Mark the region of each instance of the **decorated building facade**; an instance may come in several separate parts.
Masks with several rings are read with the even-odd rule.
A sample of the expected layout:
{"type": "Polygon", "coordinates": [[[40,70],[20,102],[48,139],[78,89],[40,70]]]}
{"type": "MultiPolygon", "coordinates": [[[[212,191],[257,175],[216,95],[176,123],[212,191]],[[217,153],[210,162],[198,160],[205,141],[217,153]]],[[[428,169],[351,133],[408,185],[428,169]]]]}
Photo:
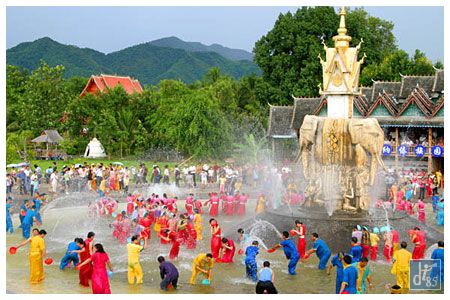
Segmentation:
{"type": "MultiPolygon", "coordinates": [[[[443,171],[444,143],[444,70],[435,70],[435,74],[430,76],[415,76],[401,75],[401,81],[392,82],[384,81],[374,81],[371,87],[361,87],[361,93],[354,96],[351,106],[353,118],[376,118],[385,133],[385,147],[383,147],[383,158],[387,165],[399,168],[417,168],[426,169],[430,172],[438,170],[443,171]]],[[[300,128],[306,115],[328,116],[328,95],[323,94],[319,97],[311,98],[301,98],[293,97],[293,106],[271,106],[269,116],[268,135],[271,141],[275,161],[294,160],[297,154],[297,142],[300,128]]]]}

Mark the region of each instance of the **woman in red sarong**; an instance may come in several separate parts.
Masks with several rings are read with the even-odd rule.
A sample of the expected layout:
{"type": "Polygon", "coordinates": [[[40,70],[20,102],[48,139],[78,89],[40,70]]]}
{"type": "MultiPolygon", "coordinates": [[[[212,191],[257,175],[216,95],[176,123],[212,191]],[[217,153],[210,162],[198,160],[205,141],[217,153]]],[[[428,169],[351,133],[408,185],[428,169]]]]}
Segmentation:
{"type": "Polygon", "coordinates": [[[225,263],[232,263],[235,252],[235,247],[234,243],[231,239],[229,240],[226,238],[222,238],[222,254],[223,252],[220,262],[225,263]]]}
{"type": "Polygon", "coordinates": [[[146,238],[150,240],[151,236],[151,228],[152,220],[150,217],[149,213],[145,213],[144,218],[142,218],[139,220],[139,224],[143,226],[144,228],[141,233],[141,237],[144,238],[146,238]]]}
{"type": "Polygon", "coordinates": [[[245,215],[246,213],[246,205],[248,197],[244,192],[239,198],[239,206],[237,214],[240,215],[245,215]]]}
{"type": "Polygon", "coordinates": [[[217,259],[219,257],[219,253],[222,246],[221,235],[221,231],[220,227],[215,219],[210,219],[209,221],[211,228],[211,252],[213,256],[213,258],[217,259]]]}
{"type": "Polygon", "coordinates": [[[178,237],[177,233],[168,229],[167,228],[164,232],[164,235],[160,235],[160,238],[166,241],[167,242],[171,242],[172,244],[171,251],[170,249],[169,257],[171,260],[175,260],[178,256],[180,248],[179,238],[178,237]]]}
{"type": "MultiPolygon", "coordinates": [[[[95,234],[93,232],[89,232],[84,242],[84,247],[79,253],[80,260],[80,264],[82,263],[91,257],[91,251],[93,251],[93,245],[92,245],[95,234]]],[[[79,282],[82,286],[89,287],[89,280],[91,279],[92,273],[92,266],[91,264],[87,264],[80,268],[79,273],[79,278],[80,282],[79,282]]]]}
{"type": "Polygon", "coordinates": [[[192,196],[188,196],[186,199],[186,201],[185,205],[186,211],[188,215],[193,215],[193,210],[194,206],[193,202],[193,198],[192,196]]]}
{"type": "Polygon", "coordinates": [[[94,248],[94,252],[91,257],[87,259],[82,263],[77,266],[77,269],[81,269],[84,265],[92,263],[93,266],[92,271],[92,288],[93,294],[111,294],[110,286],[107,273],[106,266],[108,266],[109,270],[113,273],[113,268],[108,256],[103,247],[102,244],[95,244],[94,248]]]}
{"type": "Polygon", "coordinates": [[[186,243],[188,249],[195,249],[196,247],[196,241],[197,235],[194,227],[189,221],[186,226],[186,230],[188,234],[188,235],[186,243]]]}
{"type": "Polygon", "coordinates": [[[212,216],[218,216],[219,204],[219,198],[214,194],[216,193],[212,192],[209,200],[205,202],[204,206],[205,205],[210,204],[210,210],[209,215],[212,216]]]}
{"type": "Polygon", "coordinates": [[[226,205],[225,214],[228,215],[232,216],[233,214],[233,205],[234,197],[232,195],[228,195],[226,198],[226,205]]]}
{"type": "Polygon", "coordinates": [[[198,210],[199,214],[203,214],[202,203],[199,199],[198,199],[194,201],[194,205],[197,210],[198,210]]]}

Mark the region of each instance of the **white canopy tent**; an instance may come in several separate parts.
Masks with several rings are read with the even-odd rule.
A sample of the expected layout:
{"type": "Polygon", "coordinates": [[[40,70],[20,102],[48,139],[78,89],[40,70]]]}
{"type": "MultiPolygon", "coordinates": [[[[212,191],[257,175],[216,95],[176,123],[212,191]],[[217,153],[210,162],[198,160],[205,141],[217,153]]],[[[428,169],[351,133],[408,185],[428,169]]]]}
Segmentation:
{"type": "Polygon", "coordinates": [[[84,157],[89,158],[96,158],[105,157],[107,156],[103,147],[99,140],[98,140],[95,138],[93,138],[89,143],[86,148],[85,152],[84,157]]]}

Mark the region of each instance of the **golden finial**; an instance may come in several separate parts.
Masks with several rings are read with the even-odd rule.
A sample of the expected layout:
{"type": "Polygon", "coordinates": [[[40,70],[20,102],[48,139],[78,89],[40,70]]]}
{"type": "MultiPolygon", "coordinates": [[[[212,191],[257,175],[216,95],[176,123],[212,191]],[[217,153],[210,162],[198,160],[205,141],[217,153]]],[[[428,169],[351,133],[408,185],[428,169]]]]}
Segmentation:
{"type": "Polygon", "coordinates": [[[345,7],[342,7],[339,13],[340,17],[340,23],[339,27],[338,32],[339,35],[344,36],[346,35],[347,31],[345,23],[345,18],[346,14],[345,7]]]}
{"type": "Polygon", "coordinates": [[[335,48],[348,48],[349,46],[349,42],[351,41],[351,37],[347,35],[347,31],[346,27],[345,22],[346,11],[344,7],[342,7],[339,13],[340,17],[340,22],[339,27],[337,31],[338,35],[334,36],[333,39],[335,42],[335,48]]]}

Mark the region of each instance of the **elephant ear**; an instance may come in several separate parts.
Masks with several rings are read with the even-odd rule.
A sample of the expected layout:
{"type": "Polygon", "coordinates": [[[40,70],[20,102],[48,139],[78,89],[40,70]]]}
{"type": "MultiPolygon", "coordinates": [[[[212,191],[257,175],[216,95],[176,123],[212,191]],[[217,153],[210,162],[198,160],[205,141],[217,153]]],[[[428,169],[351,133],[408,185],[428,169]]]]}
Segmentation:
{"type": "Polygon", "coordinates": [[[318,124],[318,117],[311,115],[306,115],[304,118],[302,125],[300,129],[301,133],[303,131],[313,133],[313,134],[316,132],[318,124]]]}

